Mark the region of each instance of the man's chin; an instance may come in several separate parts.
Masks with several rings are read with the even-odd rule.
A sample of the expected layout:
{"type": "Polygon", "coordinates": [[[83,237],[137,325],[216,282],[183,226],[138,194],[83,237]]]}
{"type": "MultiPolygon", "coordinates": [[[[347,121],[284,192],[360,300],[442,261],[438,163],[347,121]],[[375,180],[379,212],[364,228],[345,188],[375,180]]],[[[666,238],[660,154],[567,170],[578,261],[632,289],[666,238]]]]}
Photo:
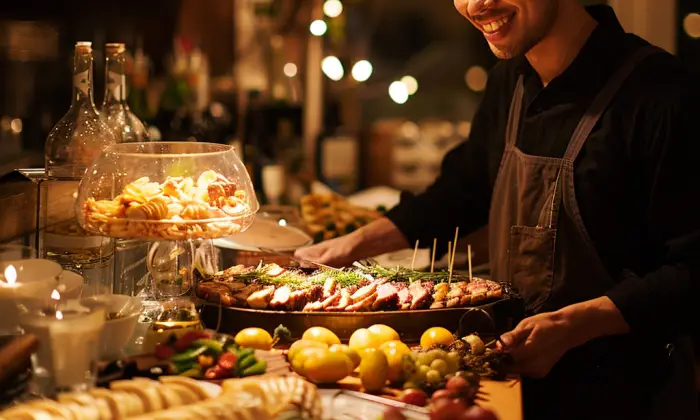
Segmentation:
{"type": "Polygon", "coordinates": [[[493,54],[499,59],[507,60],[513,58],[519,54],[515,53],[513,48],[509,48],[504,46],[497,46],[489,42],[489,46],[493,54]]]}

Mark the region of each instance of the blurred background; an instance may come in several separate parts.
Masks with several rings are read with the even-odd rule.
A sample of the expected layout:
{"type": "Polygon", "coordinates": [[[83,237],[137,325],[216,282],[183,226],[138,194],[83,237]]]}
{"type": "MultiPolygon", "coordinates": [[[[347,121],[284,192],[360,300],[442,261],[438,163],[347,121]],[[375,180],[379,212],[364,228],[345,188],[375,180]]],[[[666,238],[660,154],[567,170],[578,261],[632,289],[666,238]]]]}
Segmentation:
{"type": "MultiPolygon", "coordinates": [[[[442,155],[460,141],[468,139],[471,118],[481,98],[489,68],[496,62],[481,35],[456,12],[451,1],[405,0],[124,0],[105,2],[70,0],[4,1],[0,16],[0,177],[20,167],[43,167],[43,148],[48,133],[70,105],[73,50],[76,41],[93,41],[96,105],[101,103],[104,87],[104,43],[125,42],[128,53],[127,71],[130,109],[150,128],[152,140],[193,140],[235,144],[260,187],[264,166],[283,165],[300,192],[315,178],[345,195],[378,184],[418,193],[437,176],[442,155]]],[[[700,3],[696,0],[665,1],[613,0],[584,3],[611,3],[628,31],[635,32],[678,55],[685,63],[700,69],[700,3]]],[[[271,199],[293,202],[300,194],[286,190],[271,199]]]]}

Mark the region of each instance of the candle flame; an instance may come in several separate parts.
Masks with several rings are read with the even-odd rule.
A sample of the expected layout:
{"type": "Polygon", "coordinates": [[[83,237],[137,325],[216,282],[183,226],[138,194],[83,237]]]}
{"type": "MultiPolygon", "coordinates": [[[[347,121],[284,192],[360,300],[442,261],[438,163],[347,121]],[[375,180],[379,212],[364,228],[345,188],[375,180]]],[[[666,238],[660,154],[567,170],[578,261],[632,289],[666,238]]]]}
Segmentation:
{"type": "Polygon", "coordinates": [[[5,282],[6,282],[11,285],[15,284],[17,279],[17,272],[14,266],[13,265],[9,265],[5,268],[4,272],[5,282]]]}
{"type": "Polygon", "coordinates": [[[56,319],[61,320],[63,319],[63,315],[61,311],[56,311],[56,315],[55,313],[56,319]]]}
{"type": "Polygon", "coordinates": [[[55,288],[51,294],[51,299],[56,301],[60,300],[61,297],[59,292],[55,288]]]}

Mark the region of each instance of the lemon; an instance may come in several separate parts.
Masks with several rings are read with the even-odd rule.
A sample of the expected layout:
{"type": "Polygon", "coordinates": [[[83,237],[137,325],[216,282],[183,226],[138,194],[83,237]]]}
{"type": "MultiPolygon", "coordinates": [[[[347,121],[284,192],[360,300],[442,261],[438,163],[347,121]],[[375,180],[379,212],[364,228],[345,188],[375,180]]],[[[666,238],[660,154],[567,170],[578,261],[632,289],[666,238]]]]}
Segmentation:
{"type": "Polygon", "coordinates": [[[361,383],[367,392],[379,392],[384,388],[388,375],[389,367],[387,358],[384,352],[376,350],[374,351],[368,351],[363,357],[359,367],[361,383]]]}
{"type": "Polygon", "coordinates": [[[334,344],[328,349],[332,352],[339,352],[345,354],[351,361],[353,366],[353,370],[358,367],[361,361],[360,355],[356,351],[352,349],[347,345],[341,344],[334,344]]]}
{"type": "Polygon", "coordinates": [[[352,361],[343,352],[336,352],[326,351],[326,352],[310,355],[305,362],[303,369],[305,377],[311,381],[317,383],[334,383],[346,377],[351,373],[353,368],[352,361]]]}
{"type": "Polygon", "coordinates": [[[420,342],[421,347],[427,349],[435,345],[444,345],[446,346],[451,344],[454,342],[454,338],[451,332],[443,327],[432,327],[425,331],[421,337],[420,342]]]}
{"type": "Polygon", "coordinates": [[[362,328],[355,331],[351,336],[349,340],[349,347],[356,351],[359,351],[365,348],[377,348],[381,343],[378,337],[373,333],[367,329],[362,328]]]}
{"type": "Polygon", "coordinates": [[[386,325],[382,324],[376,324],[369,327],[368,330],[377,336],[380,343],[383,343],[394,340],[400,340],[399,334],[392,328],[386,325]]]}
{"type": "Polygon", "coordinates": [[[293,359],[290,359],[290,363],[293,370],[300,375],[305,376],[305,364],[309,359],[314,358],[324,357],[328,352],[328,348],[312,347],[306,347],[296,352],[293,359]]]}
{"type": "Polygon", "coordinates": [[[240,331],[234,338],[235,343],[242,347],[245,347],[262,350],[270,350],[272,347],[273,340],[270,334],[262,328],[247,328],[240,331]]]}
{"type": "Polygon", "coordinates": [[[388,362],[388,371],[387,378],[391,383],[395,383],[399,381],[403,378],[403,356],[406,354],[410,354],[410,350],[405,349],[398,347],[394,347],[392,348],[387,348],[382,350],[386,357],[388,362]]]}
{"type": "Polygon", "coordinates": [[[379,347],[380,350],[385,351],[390,348],[397,348],[401,349],[407,353],[410,352],[410,348],[404,343],[400,341],[396,340],[391,340],[393,341],[388,341],[381,344],[379,347]]]}
{"type": "Polygon", "coordinates": [[[299,351],[305,348],[313,347],[316,348],[326,348],[327,346],[323,343],[316,341],[310,340],[306,340],[302,339],[295,342],[291,345],[288,351],[287,356],[288,360],[291,362],[299,351]]]}
{"type": "Polygon", "coordinates": [[[341,343],[337,335],[328,329],[323,327],[311,327],[304,332],[302,336],[302,340],[310,340],[324,343],[329,346],[341,343]]]}

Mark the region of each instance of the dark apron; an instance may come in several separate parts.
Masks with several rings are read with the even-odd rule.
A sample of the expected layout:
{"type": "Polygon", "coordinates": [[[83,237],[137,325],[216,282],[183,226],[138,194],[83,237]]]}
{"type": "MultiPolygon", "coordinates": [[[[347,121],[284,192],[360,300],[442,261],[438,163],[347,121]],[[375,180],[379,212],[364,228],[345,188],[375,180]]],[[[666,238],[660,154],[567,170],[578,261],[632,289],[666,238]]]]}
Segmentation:
{"type": "MultiPolygon", "coordinates": [[[[642,59],[661,50],[653,47],[644,47],[635,52],[611,78],[593,101],[574,132],[563,159],[524,154],[516,146],[523,99],[523,77],[519,79],[512,101],[506,133],[506,145],[494,188],[489,220],[491,277],[497,281],[505,279],[519,291],[525,300],[528,315],[555,310],[571,304],[602,296],[616,284],[603,265],[589,237],[580,214],[574,187],[574,163],[593,128],[627,77],[642,59]]],[[[568,352],[543,380],[523,379],[524,412],[526,420],[557,419],[567,420],[580,419],[635,419],[694,420],[698,418],[698,406],[694,383],[692,347],[689,339],[682,338],[670,343],[659,338],[629,334],[594,340],[568,352]]]]}

